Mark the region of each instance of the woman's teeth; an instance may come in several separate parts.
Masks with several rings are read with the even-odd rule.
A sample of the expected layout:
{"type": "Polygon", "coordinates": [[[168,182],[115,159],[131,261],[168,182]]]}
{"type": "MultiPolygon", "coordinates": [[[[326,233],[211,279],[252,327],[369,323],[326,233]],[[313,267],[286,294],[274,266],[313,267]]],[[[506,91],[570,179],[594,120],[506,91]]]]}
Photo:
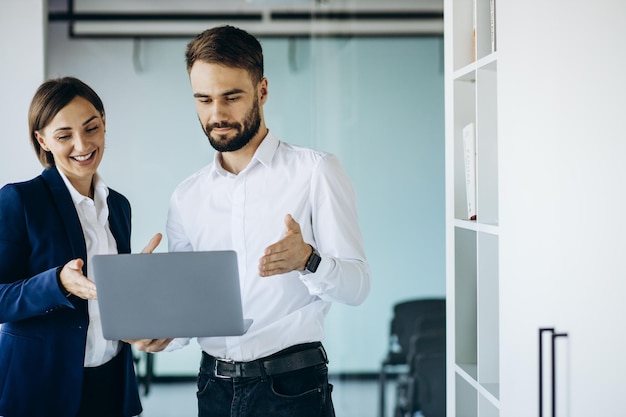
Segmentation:
{"type": "Polygon", "coordinates": [[[75,156],[72,158],[80,162],[88,160],[93,154],[93,152],[90,153],[86,155],[80,156],[75,156]]]}

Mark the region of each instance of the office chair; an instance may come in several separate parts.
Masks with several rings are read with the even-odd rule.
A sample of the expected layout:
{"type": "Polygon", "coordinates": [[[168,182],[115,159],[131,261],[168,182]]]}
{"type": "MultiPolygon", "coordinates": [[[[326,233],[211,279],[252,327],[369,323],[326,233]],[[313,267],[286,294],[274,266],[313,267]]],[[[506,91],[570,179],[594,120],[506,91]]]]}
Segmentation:
{"type": "Polygon", "coordinates": [[[411,380],[415,385],[417,389],[413,392],[412,400],[414,404],[409,404],[409,408],[414,413],[419,410],[424,417],[446,417],[446,357],[445,352],[431,352],[429,353],[420,353],[414,357],[412,363],[411,380]]]}
{"type": "MultiPolygon", "coordinates": [[[[394,314],[390,324],[389,347],[388,353],[382,362],[379,377],[379,417],[385,417],[386,401],[386,384],[389,371],[394,370],[395,374],[399,376],[398,388],[396,398],[395,415],[400,415],[412,402],[411,398],[412,394],[407,391],[410,385],[408,382],[410,366],[409,354],[411,350],[411,339],[419,330],[424,331],[427,325],[432,323],[426,320],[434,320],[441,329],[441,320],[437,322],[434,316],[445,317],[445,298],[428,298],[403,301],[394,305],[394,314]]],[[[443,328],[445,333],[445,318],[443,328]]]]}
{"type": "Polygon", "coordinates": [[[402,415],[413,416],[418,410],[426,417],[444,417],[446,412],[446,376],[445,372],[446,366],[445,362],[446,356],[446,320],[444,314],[422,316],[418,321],[416,333],[411,337],[410,346],[408,355],[409,367],[408,375],[405,379],[406,383],[406,400],[402,415]]]}

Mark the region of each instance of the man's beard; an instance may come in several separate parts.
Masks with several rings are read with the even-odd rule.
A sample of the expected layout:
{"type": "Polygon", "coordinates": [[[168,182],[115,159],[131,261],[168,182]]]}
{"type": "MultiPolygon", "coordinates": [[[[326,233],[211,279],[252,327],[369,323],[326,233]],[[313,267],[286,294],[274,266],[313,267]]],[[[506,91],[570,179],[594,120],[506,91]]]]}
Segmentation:
{"type": "Polygon", "coordinates": [[[203,129],[213,148],[219,152],[230,152],[239,150],[249,143],[258,132],[261,124],[260,109],[258,102],[255,98],[253,107],[250,110],[243,121],[243,125],[237,122],[229,123],[221,123],[209,125],[205,125],[203,129]],[[211,134],[212,128],[223,128],[228,127],[236,129],[238,133],[230,139],[226,139],[226,135],[217,135],[218,139],[212,138],[211,134]]]}

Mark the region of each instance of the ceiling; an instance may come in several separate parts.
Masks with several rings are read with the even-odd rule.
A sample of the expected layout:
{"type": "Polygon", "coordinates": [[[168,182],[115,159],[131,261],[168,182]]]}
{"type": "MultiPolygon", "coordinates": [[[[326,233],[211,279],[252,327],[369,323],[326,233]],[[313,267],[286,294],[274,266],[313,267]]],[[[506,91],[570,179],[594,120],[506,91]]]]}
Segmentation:
{"type": "Polygon", "coordinates": [[[439,35],[443,34],[443,0],[49,0],[49,21],[67,21],[70,25],[70,34],[75,37],[186,37],[195,35],[209,26],[232,24],[260,36],[376,36],[439,35]]]}

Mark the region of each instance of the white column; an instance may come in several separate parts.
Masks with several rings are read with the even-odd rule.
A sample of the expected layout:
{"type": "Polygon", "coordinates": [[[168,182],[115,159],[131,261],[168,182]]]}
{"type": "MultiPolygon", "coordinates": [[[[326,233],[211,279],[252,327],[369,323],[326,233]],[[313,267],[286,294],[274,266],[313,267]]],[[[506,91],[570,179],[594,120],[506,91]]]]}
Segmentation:
{"type": "Polygon", "coordinates": [[[47,0],[0,0],[0,186],[10,182],[28,179],[39,173],[42,169],[30,144],[29,139],[27,118],[30,101],[36,89],[45,78],[45,53],[47,25],[47,0]]]}

